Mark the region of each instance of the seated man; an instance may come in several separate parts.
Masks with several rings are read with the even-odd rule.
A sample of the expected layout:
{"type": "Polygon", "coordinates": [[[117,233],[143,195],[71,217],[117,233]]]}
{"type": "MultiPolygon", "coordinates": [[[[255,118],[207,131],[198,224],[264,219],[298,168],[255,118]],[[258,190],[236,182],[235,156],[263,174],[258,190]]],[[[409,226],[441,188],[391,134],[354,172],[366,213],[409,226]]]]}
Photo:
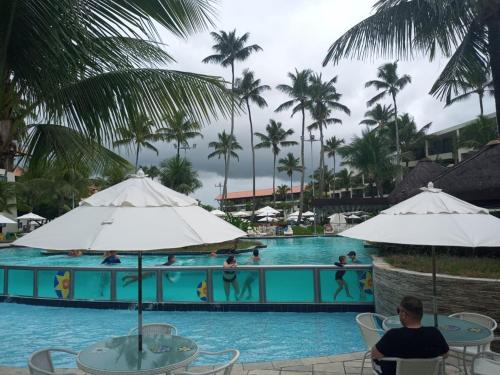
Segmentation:
{"type": "Polygon", "coordinates": [[[391,375],[395,375],[396,363],[392,361],[379,361],[382,357],[416,358],[430,358],[447,355],[449,348],[444,338],[438,329],[434,327],[422,327],[421,322],[423,314],[423,307],[422,302],[417,298],[409,296],[403,298],[397,311],[403,327],[389,330],[372,349],[371,353],[373,361],[373,367],[376,374],[391,375]]]}

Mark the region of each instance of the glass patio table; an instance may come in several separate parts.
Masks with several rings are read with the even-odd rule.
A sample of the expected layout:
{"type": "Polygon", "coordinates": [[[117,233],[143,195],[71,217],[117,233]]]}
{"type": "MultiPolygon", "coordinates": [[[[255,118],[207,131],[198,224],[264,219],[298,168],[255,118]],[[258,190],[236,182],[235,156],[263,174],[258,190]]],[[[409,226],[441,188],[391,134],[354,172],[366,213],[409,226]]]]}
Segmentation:
{"type": "Polygon", "coordinates": [[[97,375],[124,374],[151,375],[165,373],[187,365],[195,359],[198,353],[198,347],[195,342],[185,337],[166,335],[143,336],[143,351],[138,353],[137,335],[110,338],[94,344],[82,350],[77,357],[77,367],[86,373],[97,375]]]}
{"type": "MultiPolygon", "coordinates": [[[[447,342],[449,346],[460,347],[484,345],[492,341],[493,335],[490,329],[476,323],[443,315],[438,315],[438,328],[447,342]]],[[[402,326],[398,315],[387,317],[383,322],[383,329],[388,330],[394,328],[399,328],[402,326]]],[[[424,314],[422,321],[422,326],[434,326],[434,318],[432,314],[424,314]]]]}

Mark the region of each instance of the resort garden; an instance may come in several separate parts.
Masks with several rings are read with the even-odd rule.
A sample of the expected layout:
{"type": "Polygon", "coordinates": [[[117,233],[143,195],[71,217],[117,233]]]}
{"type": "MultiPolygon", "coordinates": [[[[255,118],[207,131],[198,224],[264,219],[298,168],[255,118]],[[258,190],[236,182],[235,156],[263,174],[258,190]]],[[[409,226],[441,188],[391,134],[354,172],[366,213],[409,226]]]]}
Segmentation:
{"type": "Polygon", "coordinates": [[[322,60],[285,71],[272,71],[279,83],[267,82],[259,72],[267,44],[240,28],[219,30],[219,2],[211,0],[36,1],[18,0],[0,4],[0,211],[1,234],[0,261],[0,375],[24,369],[32,375],[55,373],[54,366],[90,374],[155,374],[179,371],[183,374],[267,375],[372,373],[372,367],[388,374],[436,374],[500,374],[497,322],[500,318],[500,225],[499,122],[496,115],[500,106],[500,5],[495,1],[377,0],[369,16],[332,40],[322,60]],[[432,123],[419,123],[404,95],[416,85],[403,63],[418,55],[447,60],[427,93],[446,106],[469,108],[474,97],[477,117],[449,132],[430,132],[432,123]],[[409,343],[410,355],[386,355],[382,345],[396,329],[419,329],[432,327],[447,349],[423,354],[409,343]],[[345,83],[354,77],[330,73],[351,59],[364,61],[372,76],[361,85],[363,111],[355,110],[345,83]],[[207,35],[199,72],[185,71],[170,51],[169,43],[186,43],[197,34],[207,35]],[[217,203],[193,198],[207,183],[199,158],[200,148],[204,159],[221,173],[217,203]],[[242,174],[250,181],[246,194],[230,191],[242,174]],[[354,122],[360,127],[347,138],[337,130],[354,122]],[[398,357],[390,370],[382,357],[398,357]],[[272,182],[272,189],[260,189],[265,176],[272,182]],[[492,99],[497,112],[485,113],[492,99]],[[239,161],[250,159],[246,170],[239,161]],[[368,62],[382,58],[377,67],[368,62]]]}

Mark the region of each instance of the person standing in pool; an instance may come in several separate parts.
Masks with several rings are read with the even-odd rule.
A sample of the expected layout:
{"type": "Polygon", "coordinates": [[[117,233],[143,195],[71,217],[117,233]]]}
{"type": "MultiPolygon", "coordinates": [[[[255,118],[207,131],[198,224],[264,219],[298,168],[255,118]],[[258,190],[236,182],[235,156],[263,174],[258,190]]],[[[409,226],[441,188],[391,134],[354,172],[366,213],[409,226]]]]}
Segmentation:
{"type": "Polygon", "coordinates": [[[222,277],[223,281],[224,289],[226,297],[226,301],[229,301],[230,293],[230,286],[232,285],[234,289],[235,293],[235,299],[238,300],[239,298],[239,284],[238,284],[236,271],[237,263],[234,255],[230,255],[226,260],[223,265],[223,273],[222,277]]]}
{"type": "MultiPolygon", "coordinates": [[[[363,280],[366,278],[366,271],[362,270],[358,270],[356,271],[359,290],[360,300],[365,300],[366,298],[365,288],[363,280]]],[[[352,264],[358,265],[362,263],[357,257],[357,255],[355,251],[351,251],[347,254],[350,259],[352,264]]]]}
{"type": "Polygon", "coordinates": [[[102,264],[109,265],[122,263],[116,251],[108,251],[104,253],[104,260],[100,263],[102,264]]]}
{"type": "MultiPolygon", "coordinates": [[[[335,281],[337,282],[338,286],[338,287],[334,294],[333,299],[335,301],[339,293],[344,289],[345,289],[348,298],[352,298],[349,291],[348,285],[344,279],[343,278],[346,272],[346,271],[342,269],[335,272],[335,281]]],[[[343,255],[339,257],[339,262],[335,262],[334,264],[338,267],[342,268],[346,265],[347,261],[346,256],[343,255]]]]}
{"type": "MultiPolygon", "coordinates": [[[[246,292],[248,292],[246,299],[249,300],[252,298],[252,285],[254,281],[258,278],[258,270],[251,270],[245,280],[243,284],[239,298],[241,299],[245,293],[246,292]]],[[[251,257],[250,258],[250,264],[257,265],[260,263],[261,258],[258,249],[254,249],[251,257]]]]}

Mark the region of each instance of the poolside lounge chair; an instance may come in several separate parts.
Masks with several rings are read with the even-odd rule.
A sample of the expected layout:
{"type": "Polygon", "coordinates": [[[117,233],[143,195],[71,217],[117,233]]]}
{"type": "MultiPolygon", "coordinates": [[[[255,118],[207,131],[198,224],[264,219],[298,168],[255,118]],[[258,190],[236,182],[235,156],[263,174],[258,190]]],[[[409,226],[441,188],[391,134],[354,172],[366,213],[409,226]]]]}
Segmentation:
{"type": "Polygon", "coordinates": [[[333,228],[331,224],[325,224],[324,227],[324,234],[334,234],[334,232],[333,228]]]}
{"type": "Polygon", "coordinates": [[[235,364],[238,359],[240,355],[239,351],[235,349],[229,349],[222,351],[218,352],[214,352],[200,351],[198,356],[221,356],[231,354],[231,359],[227,362],[221,365],[217,365],[213,368],[209,370],[201,372],[198,371],[194,372],[185,371],[181,372],[176,372],[175,375],[210,375],[214,374],[221,373],[221,375],[230,375],[234,364],[235,364]]]}
{"type": "Polygon", "coordinates": [[[365,352],[362,361],[361,370],[361,374],[363,374],[364,364],[367,358],[370,358],[371,354],[371,349],[380,339],[383,335],[384,331],[382,327],[382,323],[386,317],[384,315],[372,313],[361,313],[356,316],[356,321],[363,337],[365,344],[369,350],[365,352]]]}
{"type": "Polygon", "coordinates": [[[444,361],[443,357],[438,357],[426,359],[411,359],[395,358],[388,357],[380,359],[382,361],[392,361],[396,362],[396,375],[437,375],[441,373],[444,374],[444,361]]]}
{"type": "Polygon", "coordinates": [[[294,234],[293,230],[291,226],[287,226],[283,233],[286,236],[293,236],[294,234]]]}
{"type": "MultiPolygon", "coordinates": [[[[489,350],[478,353],[475,355],[472,361],[472,375],[479,375],[500,374],[500,353],[496,353],[489,350]]],[[[496,337],[493,341],[500,341],[500,337],[496,337]]]]}
{"type": "MultiPolygon", "coordinates": [[[[177,335],[177,328],[172,325],[164,323],[152,323],[143,325],[143,336],[152,336],[161,334],[166,335],[177,335]]],[[[129,331],[129,335],[137,335],[138,329],[136,327],[129,331]]]]}
{"type": "MultiPolygon", "coordinates": [[[[55,371],[51,357],[51,352],[59,352],[71,354],[76,356],[78,353],[74,351],[68,349],[62,348],[47,348],[35,352],[29,357],[28,362],[28,366],[30,375],[56,375],[56,371],[55,371]]],[[[77,373],[67,373],[66,371],[65,375],[75,374],[77,373]]],[[[61,374],[59,371],[57,374],[61,374]]]]}
{"type": "MultiPolygon", "coordinates": [[[[452,317],[468,321],[479,324],[490,329],[493,334],[497,327],[497,322],[490,317],[480,314],[468,312],[461,312],[459,313],[451,314],[450,317],[452,317]]],[[[475,346],[459,347],[450,347],[450,356],[456,357],[462,359],[464,362],[472,360],[472,357],[480,352],[490,350],[490,344],[475,346]]]]}

